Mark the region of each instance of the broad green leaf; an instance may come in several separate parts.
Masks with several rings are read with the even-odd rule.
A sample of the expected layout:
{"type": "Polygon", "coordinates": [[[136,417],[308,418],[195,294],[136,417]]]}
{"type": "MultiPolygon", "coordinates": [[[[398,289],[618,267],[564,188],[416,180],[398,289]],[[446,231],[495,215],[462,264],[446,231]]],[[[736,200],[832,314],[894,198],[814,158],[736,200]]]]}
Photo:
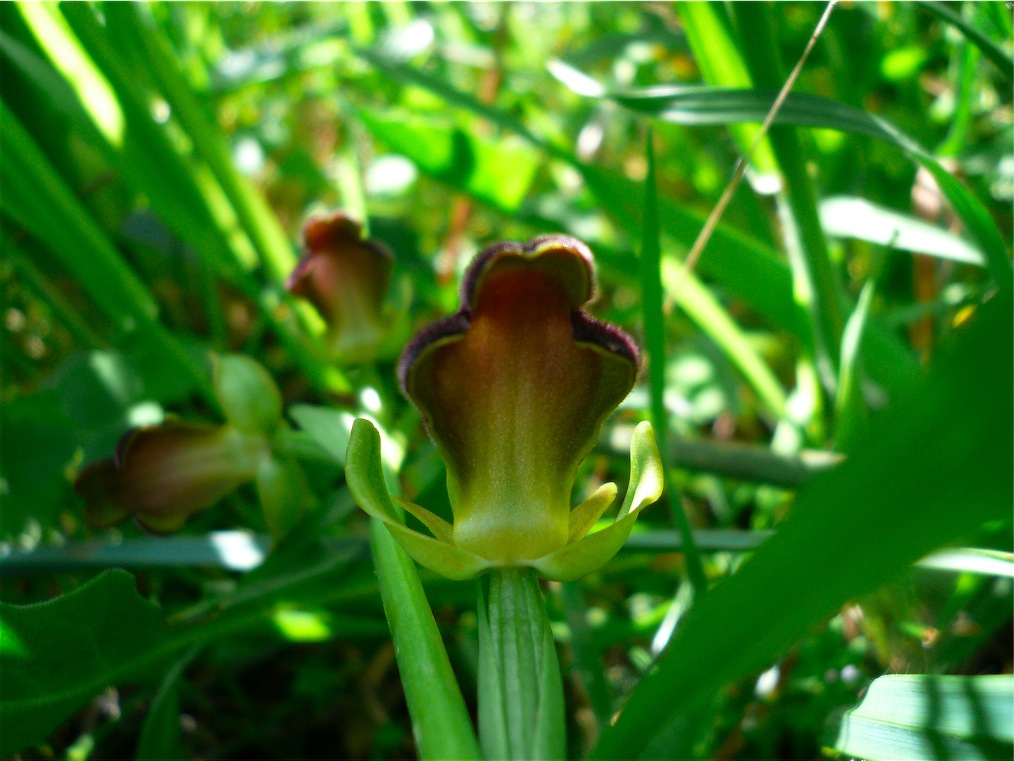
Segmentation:
{"type": "Polygon", "coordinates": [[[4,483],[3,508],[0,512],[0,537],[10,537],[24,530],[27,517],[31,516],[45,526],[53,525],[60,506],[69,502],[70,482],[66,475],[75,453],[75,423],[65,412],[58,394],[51,389],[5,402],[0,410],[0,428],[3,432],[4,451],[0,461],[0,478],[4,483]]]}
{"type": "MultiPolygon", "coordinates": [[[[356,546],[334,547],[325,552],[319,545],[320,528],[314,529],[310,545],[305,537],[293,536],[227,595],[210,597],[194,608],[176,615],[177,624],[168,627],[159,608],[137,595],[133,575],[120,570],[106,571],[77,590],[40,604],[22,606],[0,603],[0,668],[5,676],[0,682],[0,751],[5,757],[44,740],[53,729],[108,686],[147,678],[188,646],[199,645],[263,623],[274,615],[280,602],[309,604],[363,598],[363,583],[348,571],[349,560],[360,553],[356,546]]],[[[232,532],[229,541],[211,541],[211,547],[224,567],[247,570],[261,561],[264,548],[252,537],[232,532]]],[[[166,545],[156,540],[107,560],[145,564],[142,556],[153,552],[163,565],[166,545]]],[[[364,591],[376,594],[369,578],[364,591]]],[[[51,568],[65,567],[56,562],[51,568]]]]}
{"type": "Polygon", "coordinates": [[[857,197],[835,196],[823,200],[820,205],[821,222],[828,234],[835,237],[863,240],[877,245],[974,265],[982,267],[985,263],[982,253],[974,246],[948,231],[903,213],[883,207],[857,197]]]}
{"type": "Polygon", "coordinates": [[[359,111],[360,119],[377,140],[410,159],[424,172],[508,213],[516,211],[524,199],[540,161],[538,152],[516,138],[509,138],[496,141],[483,140],[462,130],[423,121],[417,117],[405,116],[399,117],[381,116],[365,111],[359,111]]]}
{"type": "Polygon", "coordinates": [[[4,675],[0,683],[0,750],[6,757],[40,741],[85,702],[122,679],[135,677],[163,665],[178,646],[165,625],[159,608],[138,596],[132,575],[122,571],[108,571],[87,584],[63,596],[38,605],[20,606],[0,603],[0,661],[4,675]]]}
{"type": "Polygon", "coordinates": [[[799,492],[792,515],[737,573],[716,587],[684,617],[654,669],[632,693],[615,725],[603,733],[593,758],[636,757],[668,722],[685,719],[731,681],[765,667],[792,643],[841,604],[897,577],[919,558],[939,546],[969,534],[988,521],[1009,519],[1012,496],[1012,463],[1014,459],[1014,400],[1011,396],[1014,336],[1009,292],[1000,292],[978,310],[970,325],[957,333],[924,379],[901,396],[858,438],[843,465],[814,478],[799,492]],[[833,537],[833,552],[813,552],[833,537]]]}
{"type": "Polygon", "coordinates": [[[350,413],[332,408],[322,407],[305,404],[297,404],[288,408],[287,413],[305,433],[312,437],[331,457],[336,464],[343,465],[355,416],[350,413]]]}
{"type": "Polygon", "coordinates": [[[419,759],[482,759],[466,707],[415,566],[380,520],[372,520],[370,533],[375,565],[397,659],[399,671],[412,723],[419,759]]]}
{"type": "Polygon", "coordinates": [[[858,706],[831,721],[826,734],[826,743],[838,753],[871,761],[957,759],[969,761],[1009,758],[1014,754],[1014,675],[977,676],[975,677],[917,675],[885,675],[873,681],[858,706]]]}

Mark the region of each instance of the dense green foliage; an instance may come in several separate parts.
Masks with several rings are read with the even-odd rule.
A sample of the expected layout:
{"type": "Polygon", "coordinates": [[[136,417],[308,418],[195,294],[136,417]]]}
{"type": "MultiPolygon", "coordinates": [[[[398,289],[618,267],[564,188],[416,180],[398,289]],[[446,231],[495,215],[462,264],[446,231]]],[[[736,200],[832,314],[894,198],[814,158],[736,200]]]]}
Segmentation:
{"type": "MultiPolygon", "coordinates": [[[[542,688],[557,713],[554,658],[526,673],[505,647],[480,655],[478,640],[497,630],[510,642],[512,606],[537,608],[534,577],[524,576],[524,606],[492,582],[451,582],[410,562],[383,525],[357,510],[344,478],[352,420],[367,416],[380,432],[374,481],[451,521],[445,467],[395,380],[398,354],[416,329],[457,309],[460,276],[474,253],[489,244],[561,231],[585,241],[597,257],[598,292],[588,311],[633,333],[646,358],[637,383],[579,469],[572,504],[629,475],[631,434],[639,421],[652,422],[666,469],[666,490],[610,564],[578,581],[543,583],[551,627],[530,621],[539,659],[556,638],[571,758],[814,758],[822,752],[1009,758],[1014,734],[1010,710],[1014,400],[1011,249],[1014,190],[1011,11],[1002,3],[862,3],[836,7],[768,135],[758,130],[826,7],[820,3],[387,3],[0,4],[0,285],[3,295],[0,480],[0,756],[30,758],[462,758],[518,743],[551,750],[564,742],[541,724],[520,731],[476,710],[477,678],[522,704],[542,688]],[[209,435],[209,453],[234,440],[259,459],[230,483],[231,492],[170,536],[151,536],[130,523],[91,528],[73,481],[113,452],[129,427],[162,424],[177,437],[209,435]],[[286,290],[307,220],[341,209],[394,257],[369,288],[389,288],[354,356],[332,320],[286,290]],[[692,272],[681,265],[734,170],[755,144],[746,175],[692,272]],[[536,686],[511,695],[511,667],[536,686]],[[884,673],[941,677],[874,683],[884,673]],[[497,729],[477,739],[474,720],[497,729]]],[[[130,442],[135,459],[166,445],[153,436],[130,442]]]]}

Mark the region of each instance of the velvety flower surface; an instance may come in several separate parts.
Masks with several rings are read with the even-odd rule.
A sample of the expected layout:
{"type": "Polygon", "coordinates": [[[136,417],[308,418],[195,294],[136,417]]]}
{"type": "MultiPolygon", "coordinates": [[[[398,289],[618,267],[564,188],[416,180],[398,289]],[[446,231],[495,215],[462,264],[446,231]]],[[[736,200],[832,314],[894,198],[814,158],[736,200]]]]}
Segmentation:
{"type": "MultiPolygon", "coordinates": [[[[567,236],[543,236],[525,245],[505,242],[486,249],[474,259],[464,278],[460,310],[453,315],[427,327],[406,347],[399,364],[399,378],[406,393],[417,407],[446,464],[454,521],[452,526],[418,505],[398,501],[430,529],[434,538],[408,536],[403,526],[393,531],[418,562],[459,579],[493,566],[531,565],[552,578],[574,578],[607,561],[627,537],[620,520],[608,529],[584,538],[615,497],[617,487],[609,483],[572,511],[570,500],[578,466],[596,441],[602,423],[634,386],[639,354],[631,339],[617,328],[593,319],[582,308],[595,291],[591,253],[583,243],[567,236]]],[[[363,484],[352,454],[367,459],[377,433],[364,421],[356,422],[346,467],[350,488],[365,509],[391,522],[390,498],[363,484]]],[[[621,518],[656,500],[662,484],[656,471],[657,453],[649,426],[643,424],[635,438],[639,454],[638,474],[645,486],[631,488],[621,518]]]]}
{"type": "Polygon", "coordinates": [[[287,286],[290,292],[311,302],[327,323],[330,341],[338,357],[350,361],[368,358],[381,342],[387,330],[382,307],[391,281],[394,258],[381,244],[363,238],[361,225],[340,211],[327,216],[311,219],[304,229],[305,252],[288,280],[287,286]]]}
{"type": "Polygon", "coordinates": [[[179,529],[191,515],[207,508],[242,484],[253,479],[260,461],[268,449],[264,436],[249,436],[230,426],[213,426],[179,423],[165,423],[161,425],[134,429],[123,435],[114,458],[96,462],[81,470],[75,483],[75,490],[86,502],[84,517],[91,525],[100,527],[113,525],[131,516],[144,528],[157,533],[168,533],[179,529]]]}

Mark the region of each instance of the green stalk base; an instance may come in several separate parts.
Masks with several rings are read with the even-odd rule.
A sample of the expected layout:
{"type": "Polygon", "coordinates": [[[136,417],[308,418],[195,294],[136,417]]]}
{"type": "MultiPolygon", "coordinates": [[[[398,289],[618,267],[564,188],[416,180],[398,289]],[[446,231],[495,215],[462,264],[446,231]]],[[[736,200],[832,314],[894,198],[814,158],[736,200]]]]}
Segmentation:
{"type": "Polygon", "coordinates": [[[531,569],[500,569],[480,578],[478,589],[479,659],[478,684],[479,741],[486,759],[524,761],[564,759],[566,752],[566,731],[562,683],[558,659],[544,602],[537,578],[531,569]]]}

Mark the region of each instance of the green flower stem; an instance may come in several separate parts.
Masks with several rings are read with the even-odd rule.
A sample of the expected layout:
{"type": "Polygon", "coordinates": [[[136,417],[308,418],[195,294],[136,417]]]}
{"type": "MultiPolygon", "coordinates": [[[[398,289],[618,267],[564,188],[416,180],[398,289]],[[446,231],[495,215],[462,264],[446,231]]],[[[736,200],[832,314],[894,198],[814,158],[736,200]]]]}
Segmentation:
{"type": "Polygon", "coordinates": [[[423,760],[480,759],[470,718],[415,566],[379,520],[371,520],[370,540],[386,615],[389,623],[406,700],[411,718],[419,758],[423,760]]]}
{"type": "Polygon", "coordinates": [[[479,735],[484,756],[488,759],[527,761],[538,759],[564,759],[566,749],[566,733],[562,683],[557,655],[543,597],[535,573],[531,569],[503,568],[479,578],[478,605],[479,646],[478,693],[479,735]]]}

